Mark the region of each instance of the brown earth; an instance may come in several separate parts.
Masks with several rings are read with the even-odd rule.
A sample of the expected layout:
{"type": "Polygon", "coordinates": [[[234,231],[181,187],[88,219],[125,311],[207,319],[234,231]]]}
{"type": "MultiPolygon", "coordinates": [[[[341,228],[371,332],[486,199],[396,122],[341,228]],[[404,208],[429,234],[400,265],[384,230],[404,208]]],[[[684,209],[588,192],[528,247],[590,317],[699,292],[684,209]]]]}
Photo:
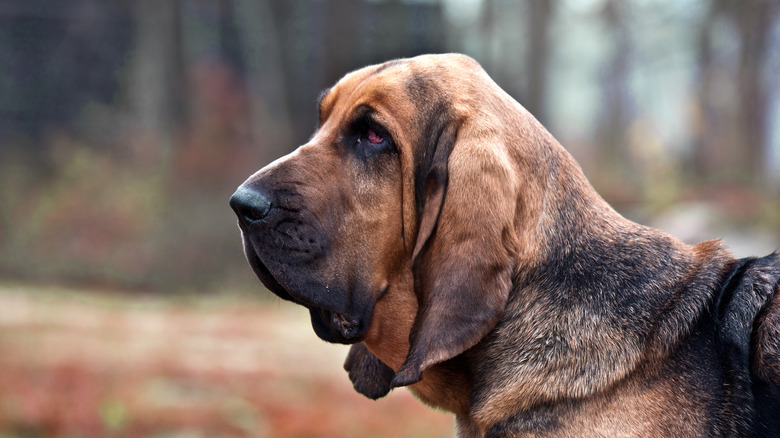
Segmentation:
{"type": "Polygon", "coordinates": [[[0,284],[0,437],[195,437],[453,437],[453,417],[426,408],[405,390],[397,390],[375,403],[355,393],[342,367],[347,347],[327,344],[317,339],[310,327],[306,311],[291,304],[244,295],[162,298],[149,295],[87,292],[77,290],[0,284]]]}

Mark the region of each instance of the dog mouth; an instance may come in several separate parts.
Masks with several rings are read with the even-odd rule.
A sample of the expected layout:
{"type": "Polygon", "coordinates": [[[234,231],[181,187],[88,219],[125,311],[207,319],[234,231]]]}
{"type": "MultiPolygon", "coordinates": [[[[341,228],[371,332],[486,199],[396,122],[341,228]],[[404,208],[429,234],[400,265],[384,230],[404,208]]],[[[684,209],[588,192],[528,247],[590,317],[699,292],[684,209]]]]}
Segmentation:
{"type": "Polygon", "coordinates": [[[346,338],[354,338],[357,334],[359,330],[360,322],[356,320],[350,320],[345,316],[339,313],[331,312],[331,327],[337,328],[340,333],[346,338]]]}
{"type": "MultiPolygon", "coordinates": [[[[317,336],[326,341],[333,343],[350,344],[359,342],[365,337],[368,326],[361,312],[352,312],[335,309],[334,305],[329,305],[308,299],[285,286],[285,278],[278,278],[252,247],[248,245],[245,249],[245,254],[250,265],[261,282],[270,291],[281,298],[307,308],[310,312],[311,324],[317,336]]],[[[314,286],[320,293],[322,289],[328,290],[327,286],[314,286]]],[[[312,295],[320,295],[335,296],[332,290],[327,294],[317,293],[312,295]]],[[[290,276],[290,272],[286,272],[282,277],[290,276]]]]}
{"type": "Polygon", "coordinates": [[[355,318],[336,312],[324,309],[314,308],[309,308],[312,326],[316,334],[325,341],[334,343],[351,344],[361,341],[365,335],[365,326],[360,318],[355,318]]]}

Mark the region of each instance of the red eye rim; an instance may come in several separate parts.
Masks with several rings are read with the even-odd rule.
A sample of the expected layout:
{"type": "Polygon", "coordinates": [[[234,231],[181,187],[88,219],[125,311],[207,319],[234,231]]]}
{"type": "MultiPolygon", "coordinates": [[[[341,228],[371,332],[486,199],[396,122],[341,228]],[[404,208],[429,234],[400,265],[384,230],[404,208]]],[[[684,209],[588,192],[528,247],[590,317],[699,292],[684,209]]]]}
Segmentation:
{"type": "Polygon", "coordinates": [[[375,144],[381,143],[384,140],[382,136],[373,131],[373,130],[369,129],[367,133],[367,138],[370,143],[375,144]]]}

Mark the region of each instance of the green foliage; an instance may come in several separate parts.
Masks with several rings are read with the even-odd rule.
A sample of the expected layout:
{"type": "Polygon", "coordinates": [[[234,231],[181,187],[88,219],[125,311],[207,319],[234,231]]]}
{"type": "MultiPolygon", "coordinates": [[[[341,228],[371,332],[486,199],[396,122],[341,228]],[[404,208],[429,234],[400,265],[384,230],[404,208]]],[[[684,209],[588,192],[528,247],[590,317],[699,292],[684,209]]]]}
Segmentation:
{"type": "Polygon", "coordinates": [[[103,401],[100,405],[99,410],[99,414],[103,424],[107,430],[114,432],[120,431],[128,424],[128,411],[125,403],[116,398],[110,398],[103,401]]]}
{"type": "Polygon", "coordinates": [[[226,203],[232,189],[225,186],[211,189],[195,187],[177,189],[171,180],[180,181],[161,157],[139,159],[70,139],[59,139],[52,149],[47,173],[39,166],[19,160],[3,161],[0,165],[0,274],[42,280],[96,283],[109,286],[144,288],[164,286],[178,288],[206,287],[219,283],[237,273],[238,283],[250,277],[243,260],[235,220],[226,203]]]}

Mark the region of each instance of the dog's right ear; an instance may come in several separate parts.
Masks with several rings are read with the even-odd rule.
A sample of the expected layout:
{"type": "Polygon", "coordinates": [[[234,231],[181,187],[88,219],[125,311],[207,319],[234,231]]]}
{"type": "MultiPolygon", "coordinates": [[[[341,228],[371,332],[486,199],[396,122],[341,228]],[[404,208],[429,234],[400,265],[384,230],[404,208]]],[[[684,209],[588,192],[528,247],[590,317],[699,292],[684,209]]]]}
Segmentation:
{"type": "Polygon", "coordinates": [[[375,400],[388,394],[391,388],[391,382],[395,374],[394,370],[388,366],[377,357],[362,342],[357,344],[352,345],[344,365],[344,369],[348,372],[349,377],[353,384],[354,389],[358,392],[371,399],[375,400]]]}
{"type": "Polygon", "coordinates": [[[753,269],[755,278],[749,277],[751,281],[749,285],[750,296],[757,296],[767,300],[753,325],[752,342],[752,370],[755,376],[780,388],[780,253],[775,253],[767,257],[757,260],[758,268],[753,269]]]}
{"type": "Polygon", "coordinates": [[[780,385],[780,284],[778,284],[772,300],[762,312],[757,321],[753,357],[753,370],[754,374],[775,385],[780,385]]]}

